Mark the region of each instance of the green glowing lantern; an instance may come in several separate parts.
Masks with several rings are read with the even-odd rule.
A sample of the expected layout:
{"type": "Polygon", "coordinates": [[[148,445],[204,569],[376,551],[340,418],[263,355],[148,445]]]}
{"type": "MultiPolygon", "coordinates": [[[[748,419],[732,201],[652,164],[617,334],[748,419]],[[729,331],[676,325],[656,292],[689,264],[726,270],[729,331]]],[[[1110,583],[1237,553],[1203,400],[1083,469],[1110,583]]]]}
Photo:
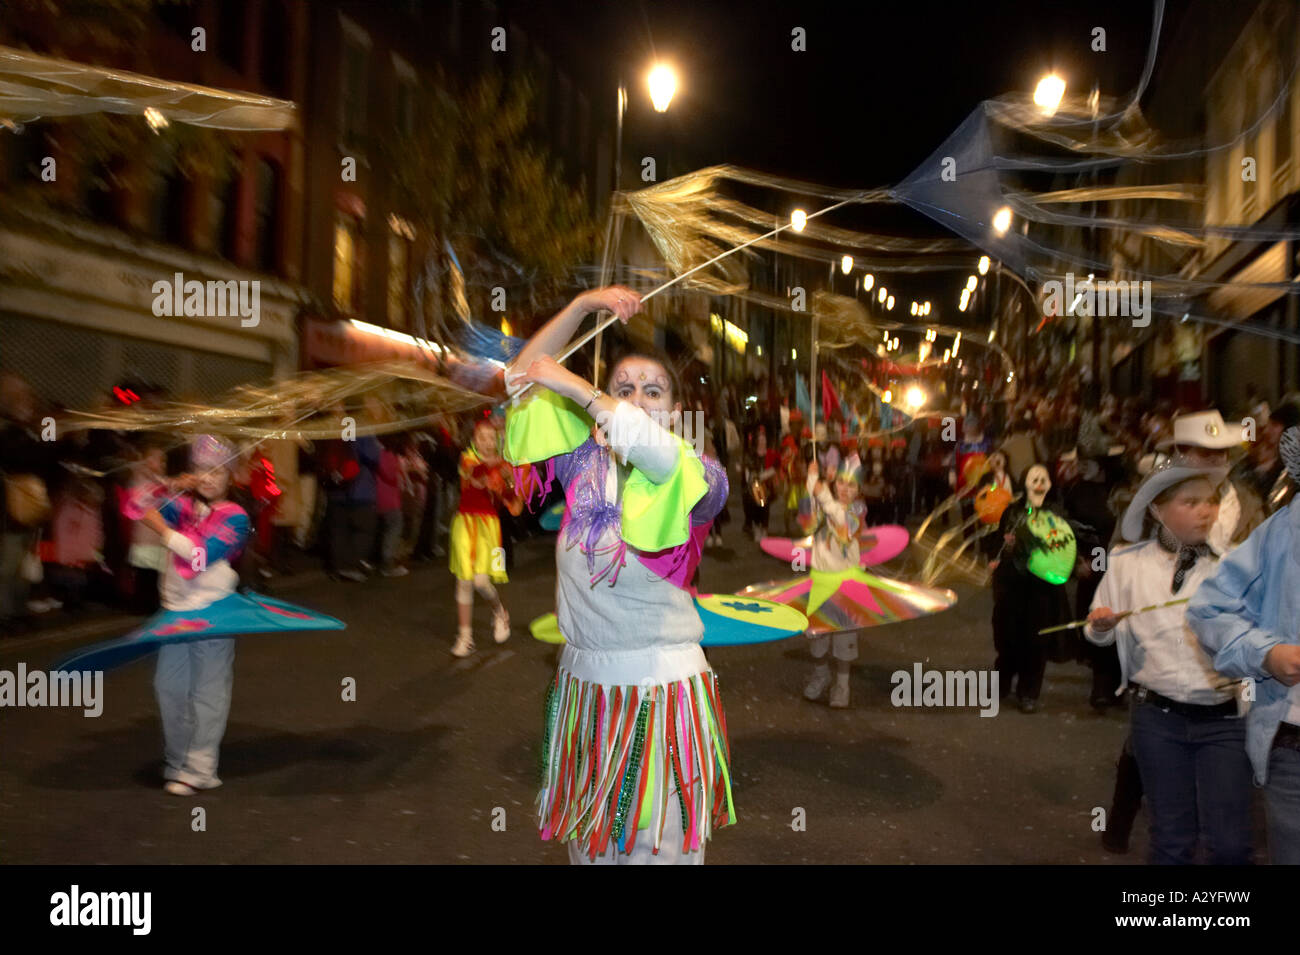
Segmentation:
{"type": "Polygon", "coordinates": [[[1028,561],[1028,571],[1043,580],[1056,585],[1064,584],[1070,578],[1076,561],[1077,545],[1074,533],[1068,522],[1052,512],[1040,509],[1031,509],[1025,524],[1036,542],[1028,561]]]}

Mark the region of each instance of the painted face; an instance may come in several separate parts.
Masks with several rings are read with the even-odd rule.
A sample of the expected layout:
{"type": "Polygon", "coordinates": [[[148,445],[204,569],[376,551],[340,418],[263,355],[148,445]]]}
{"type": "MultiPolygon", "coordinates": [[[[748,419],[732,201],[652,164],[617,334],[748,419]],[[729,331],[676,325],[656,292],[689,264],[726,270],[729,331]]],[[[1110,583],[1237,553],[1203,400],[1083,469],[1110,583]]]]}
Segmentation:
{"type": "Polygon", "coordinates": [[[1181,543],[1191,545],[1204,543],[1218,516],[1220,497],[1217,489],[1206,478],[1195,478],[1176,485],[1170,498],[1160,504],[1153,504],[1151,508],[1153,513],[1181,543]]]}
{"type": "Polygon", "coordinates": [[[1028,470],[1026,477],[1026,495],[1031,505],[1036,508],[1041,507],[1046,495],[1051,489],[1052,483],[1047,469],[1041,465],[1035,465],[1028,470]]]}
{"type": "Polygon", "coordinates": [[[612,371],[606,390],[613,397],[630,403],[644,411],[664,427],[670,427],[675,418],[680,416],[681,404],[674,402],[670,377],[661,364],[654,360],[638,356],[631,356],[618,363],[612,371]]]}
{"type": "Polygon", "coordinates": [[[224,467],[218,467],[199,474],[196,486],[197,493],[206,501],[211,502],[224,498],[230,484],[230,472],[224,467]]]}

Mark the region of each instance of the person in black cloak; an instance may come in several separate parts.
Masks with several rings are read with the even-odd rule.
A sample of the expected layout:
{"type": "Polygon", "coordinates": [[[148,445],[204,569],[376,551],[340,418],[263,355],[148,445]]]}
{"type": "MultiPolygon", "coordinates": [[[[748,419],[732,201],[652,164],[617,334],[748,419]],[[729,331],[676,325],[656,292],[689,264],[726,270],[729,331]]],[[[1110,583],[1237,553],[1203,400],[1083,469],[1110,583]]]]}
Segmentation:
{"type": "Polygon", "coordinates": [[[1046,466],[1036,463],[1027,469],[1023,478],[1024,496],[1006,507],[998,527],[1003,546],[992,562],[994,605],[992,622],[1000,693],[1005,698],[1014,691],[1022,713],[1036,712],[1048,659],[1073,659],[1073,632],[1043,637],[1038,631],[1068,621],[1069,609],[1065,585],[1074,574],[1077,549],[1075,534],[1059,502],[1047,500],[1053,484],[1046,466]]]}

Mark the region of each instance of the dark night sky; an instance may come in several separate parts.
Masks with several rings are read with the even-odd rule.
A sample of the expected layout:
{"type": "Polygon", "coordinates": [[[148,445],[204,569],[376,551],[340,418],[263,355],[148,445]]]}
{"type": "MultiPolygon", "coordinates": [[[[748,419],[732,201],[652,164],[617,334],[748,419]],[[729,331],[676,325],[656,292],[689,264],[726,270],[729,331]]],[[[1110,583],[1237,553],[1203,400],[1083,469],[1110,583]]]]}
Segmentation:
{"type": "MultiPolygon", "coordinates": [[[[900,181],[944,140],[980,101],[1014,91],[1031,92],[1040,77],[1054,70],[1066,79],[1071,93],[1085,93],[1097,82],[1104,94],[1123,98],[1137,86],[1151,36],[1153,3],[1143,0],[947,2],[847,3],[703,0],[622,0],[612,3],[535,0],[512,4],[534,31],[552,33],[558,43],[573,43],[582,57],[622,64],[629,78],[637,77],[626,127],[625,156],[669,154],[669,176],[714,163],[731,163],[838,187],[890,186],[900,181]],[[684,81],[667,115],[654,114],[640,79],[656,55],[675,63],[684,81]],[[791,30],[797,25],[807,29],[807,52],[791,51],[791,30]],[[1107,52],[1092,52],[1092,29],[1106,28],[1107,52]]],[[[845,225],[934,236],[946,234],[940,226],[905,208],[852,210],[845,225]]],[[[963,276],[948,272],[899,279],[899,293],[916,298],[954,298],[963,276]]],[[[1216,0],[1171,0],[1166,6],[1160,41],[1169,43],[1186,17],[1212,21],[1216,0]]]]}
{"type": "MultiPolygon", "coordinates": [[[[1153,5],[1143,0],[953,2],[840,3],[761,0],[620,0],[613,2],[538,0],[527,4],[530,19],[542,12],[550,30],[566,30],[587,56],[623,62],[630,75],[641,77],[655,53],[676,63],[684,83],[665,118],[652,113],[642,84],[635,88],[628,123],[629,144],[656,148],[662,132],[671,140],[676,167],[729,162],[838,186],[859,187],[894,184],[929,154],[981,100],[1014,90],[1031,91],[1041,74],[1057,69],[1077,93],[1099,82],[1104,93],[1120,96],[1136,86],[1150,35],[1153,5]],[[1107,30],[1107,53],[1091,52],[1091,30],[1098,25],[1107,30]],[[807,30],[807,52],[791,51],[791,29],[799,25],[807,30]]],[[[1166,6],[1166,39],[1185,3],[1175,0],[1166,6]]]]}

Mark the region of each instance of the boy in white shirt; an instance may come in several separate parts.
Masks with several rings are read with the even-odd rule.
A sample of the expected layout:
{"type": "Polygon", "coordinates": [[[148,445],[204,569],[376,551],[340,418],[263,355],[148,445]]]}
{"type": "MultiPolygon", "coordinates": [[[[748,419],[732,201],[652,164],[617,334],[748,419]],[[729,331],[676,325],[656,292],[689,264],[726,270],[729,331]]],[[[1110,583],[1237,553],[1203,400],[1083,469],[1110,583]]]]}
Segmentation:
{"type": "Polygon", "coordinates": [[[1098,645],[1117,643],[1123,685],[1132,684],[1132,741],[1150,811],[1150,862],[1157,864],[1191,864],[1195,859],[1198,837],[1204,835],[1212,864],[1250,863],[1250,770],[1245,754],[1245,727],[1232,692],[1233,682],[1218,673],[1187,623],[1183,604],[1130,616],[1129,611],[1192,596],[1203,581],[1213,574],[1219,558],[1206,540],[1218,516],[1219,488],[1226,476],[1226,470],[1164,464],[1154,469],[1136,493],[1122,520],[1123,537],[1140,543],[1111,552],[1106,573],[1094,598],[1085,637],[1098,645]]]}

